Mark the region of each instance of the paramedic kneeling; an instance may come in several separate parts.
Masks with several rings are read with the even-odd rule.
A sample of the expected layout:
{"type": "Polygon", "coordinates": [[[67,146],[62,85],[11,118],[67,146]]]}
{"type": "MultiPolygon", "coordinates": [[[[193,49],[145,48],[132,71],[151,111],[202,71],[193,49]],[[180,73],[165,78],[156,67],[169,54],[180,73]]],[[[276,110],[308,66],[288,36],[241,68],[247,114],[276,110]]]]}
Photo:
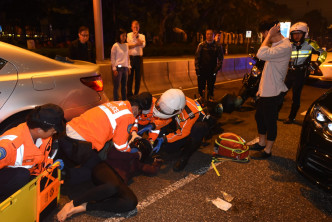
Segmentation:
{"type": "Polygon", "coordinates": [[[53,160],[48,157],[51,150],[52,139],[52,135],[64,130],[64,113],[61,107],[53,104],[45,104],[45,105],[35,107],[27,117],[27,121],[5,132],[0,138],[0,200],[1,202],[21,188],[31,180],[34,176],[38,175],[44,171],[46,166],[53,163],[53,160]]]}

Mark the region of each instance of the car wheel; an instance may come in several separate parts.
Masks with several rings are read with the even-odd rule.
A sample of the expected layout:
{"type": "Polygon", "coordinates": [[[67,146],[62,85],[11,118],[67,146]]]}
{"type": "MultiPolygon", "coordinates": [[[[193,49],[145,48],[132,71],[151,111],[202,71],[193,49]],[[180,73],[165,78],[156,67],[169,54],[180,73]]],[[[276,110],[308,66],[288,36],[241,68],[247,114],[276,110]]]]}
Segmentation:
{"type": "Polygon", "coordinates": [[[19,113],[18,113],[8,118],[0,124],[0,135],[1,135],[8,130],[19,125],[20,124],[26,121],[26,118],[27,114],[31,111],[24,111],[19,113]]]}

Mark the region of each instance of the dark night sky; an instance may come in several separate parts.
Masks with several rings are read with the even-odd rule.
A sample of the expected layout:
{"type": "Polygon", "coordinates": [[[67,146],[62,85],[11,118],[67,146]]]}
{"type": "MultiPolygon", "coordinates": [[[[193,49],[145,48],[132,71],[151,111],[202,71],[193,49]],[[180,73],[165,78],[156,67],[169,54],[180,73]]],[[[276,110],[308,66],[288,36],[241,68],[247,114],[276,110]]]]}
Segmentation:
{"type": "Polygon", "coordinates": [[[326,18],[331,25],[332,21],[332,0],[274,0],[277,2],[281,4],[285,4],[289,6],[293,11],[294,15],[295,16],[299,18],[309,11],[317,9],[317,10],[321,11],[322,15],[326,18]]]}

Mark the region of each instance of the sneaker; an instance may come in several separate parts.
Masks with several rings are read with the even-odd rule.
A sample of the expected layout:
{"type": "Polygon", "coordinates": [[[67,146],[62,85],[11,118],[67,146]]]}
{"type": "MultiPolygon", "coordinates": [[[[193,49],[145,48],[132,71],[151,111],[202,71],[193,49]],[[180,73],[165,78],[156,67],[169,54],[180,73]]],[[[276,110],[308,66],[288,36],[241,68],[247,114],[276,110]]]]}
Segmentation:
{"type": "Polygon", "coordinates": [[[294,119],[288,119],[283,122],[285,124],[293,124],[294,123],[294,119]]]}
{"type": "Polygon", "coordinates": [[[266,159],[272,156],[272,153],[267,153],[263,150],[261,151],[256,152],[252,155],[249,156],[253,159],[261,160],[262,159],[266,159]]]}
{"type": "Polygon", "coordinates": [[[188,163],[188,159],[186,158],[180,158],[175,164],[173,167],[173,171],[178,172],[183,170],[187,164],[188,163]]]}
{"type": "Polygon", "coordinates": [[[259,145],[258,141],[257,143],[253,144],[254,145],[249,145],[249,150],[261,151],[262,150],[266,147],[264,146],[259,145]]]}

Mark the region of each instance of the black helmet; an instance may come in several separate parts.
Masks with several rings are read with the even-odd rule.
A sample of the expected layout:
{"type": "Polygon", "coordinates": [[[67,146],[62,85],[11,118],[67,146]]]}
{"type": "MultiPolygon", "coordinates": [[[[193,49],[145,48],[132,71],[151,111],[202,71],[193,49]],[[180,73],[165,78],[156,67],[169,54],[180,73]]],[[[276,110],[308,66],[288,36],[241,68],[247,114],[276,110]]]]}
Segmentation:
{"type": "Polygon", "coordinates": [[[142,155],[141,160],[143,162],[150,156],[152,152],[152,148],[151,144],[148,140],[141,138],[139,139],[135,139],[131,144],[130,142],[130,147],[132,148],[136,148],[140,151],[142,155]]]}

